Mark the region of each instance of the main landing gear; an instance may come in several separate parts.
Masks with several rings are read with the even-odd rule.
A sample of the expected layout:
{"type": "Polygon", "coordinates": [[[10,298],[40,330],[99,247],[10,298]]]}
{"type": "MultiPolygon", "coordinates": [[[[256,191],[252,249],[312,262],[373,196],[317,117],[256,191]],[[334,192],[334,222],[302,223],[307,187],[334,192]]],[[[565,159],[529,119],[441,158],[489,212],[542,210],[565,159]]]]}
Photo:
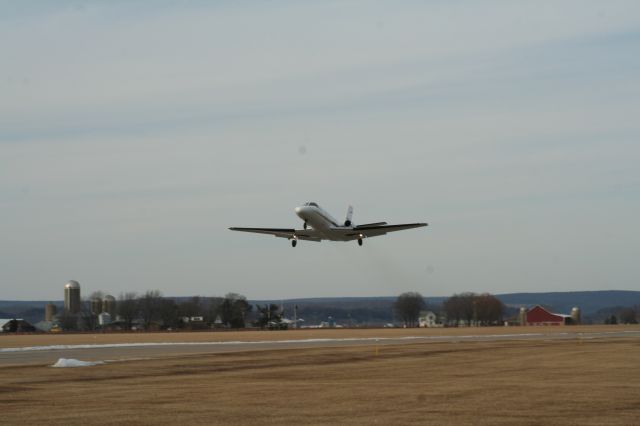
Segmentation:
{"type": "Polygon", "coordinates": [[[358,245],[361,246],[363,245],[363,241],[362,238],[358,238],[358,245]]]}
{"type": "Polygon", "coordinates": [[[303,229],[305,229],[306,231],[307,227],[307,223],[306,220],[303,224],[303,229]]]}
{"type": "Polygon", "coordinates": [[[292,247],[296,247],[297,243],[297,239],[292,239],[291,242],[292,247]]]}

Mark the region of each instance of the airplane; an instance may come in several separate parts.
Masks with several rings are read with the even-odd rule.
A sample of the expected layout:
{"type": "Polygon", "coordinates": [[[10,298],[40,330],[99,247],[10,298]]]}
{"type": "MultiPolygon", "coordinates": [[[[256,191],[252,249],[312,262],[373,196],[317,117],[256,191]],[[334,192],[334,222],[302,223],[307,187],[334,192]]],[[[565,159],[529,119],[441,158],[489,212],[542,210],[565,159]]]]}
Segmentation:
{"type": "Polygon", "coordinates": [[[304,221],[302,229],[276,228],[253,228],[231,227],[229,230],[266,234],[291,240],[292,247],[296,247],[298,240],[321,242],[322,240],[339,241],[350,241],[357,240],[358,244],[362,247],[364,238],[379,236],[396,231],[427,226],[427,223],[417,223],[390,225],[385,222],[370,223],[356,226],[352,223],[353,207],[349,205],[345,221],[341,224],[315,202],[308,202],[303,205],[295,208],[295,213],[304,221]]]}

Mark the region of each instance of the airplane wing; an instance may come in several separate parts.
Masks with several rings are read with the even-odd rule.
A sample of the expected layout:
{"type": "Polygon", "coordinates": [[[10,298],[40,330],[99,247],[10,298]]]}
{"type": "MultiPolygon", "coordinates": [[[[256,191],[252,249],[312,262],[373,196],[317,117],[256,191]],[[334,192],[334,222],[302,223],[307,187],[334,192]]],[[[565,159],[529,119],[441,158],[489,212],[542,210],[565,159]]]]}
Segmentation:
{"type": "Polygon", "coordinates": [[[302,230],[298,230],[290,228],[251,228],[231,227],[230,230],[235,231],[247,232],[264,234],[276,236],[277,237],[290,239],[295,238],[302,240],[315,241],[319,242],[322,239],[315,233],[313,229],[302,230]]]}
{"type": "Polygon", "coordinates": [[[370,224],[357,226],[346,231],[345,235],[353,239],[357,239],[361,235],[365,237],[371,237],[384,235],[390,232],[400,231],[403,230],[427,226],[429,225],[426,223],[416,223],[406,224],[388,225],[383,222],[379,224],[370,224]]]}

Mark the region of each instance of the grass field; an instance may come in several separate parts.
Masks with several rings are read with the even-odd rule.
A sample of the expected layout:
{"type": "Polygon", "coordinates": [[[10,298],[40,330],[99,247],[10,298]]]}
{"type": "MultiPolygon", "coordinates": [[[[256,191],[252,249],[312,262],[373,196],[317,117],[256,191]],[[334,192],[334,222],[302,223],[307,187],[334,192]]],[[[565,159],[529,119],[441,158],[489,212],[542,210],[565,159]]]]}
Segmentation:
{"type": "MultiPolygon", "coordinates": [[[[77,369],[56,369],[45,366],[0,367],[0,424],[186,424],[190,423],[241,424],[618,424],[638,425],[640,417],[640,340],[636,338],[573,340],[546,340],[543,335],[539,340],[453,343],[435,342],[403,345],[275,350],[219,354],[205,354],[116,363],[77,369]]],[[[1,340],[18,338],[93,339],[90,335],[68,336],[4,336],[1,340]]],[[[281,339],[280,333],[257,333],[262,341],[265,337],[281,339]]],[[[240,340],[239,333],[217,333],[231,340],[240,340]]],[[[407,330],[375,330],[377,336],[382,331],[396,335],[407,330]]],[[[109,336],[119,342],[131,335],[109,336]]],[[[348,330],[340,330],[342,338],[353,334],[348,330]]],[[[452,331],[460,334],[471,333],[468,329],[452,331]]],[[[313,338],[321,337],[312,331],[313,338]]]]}

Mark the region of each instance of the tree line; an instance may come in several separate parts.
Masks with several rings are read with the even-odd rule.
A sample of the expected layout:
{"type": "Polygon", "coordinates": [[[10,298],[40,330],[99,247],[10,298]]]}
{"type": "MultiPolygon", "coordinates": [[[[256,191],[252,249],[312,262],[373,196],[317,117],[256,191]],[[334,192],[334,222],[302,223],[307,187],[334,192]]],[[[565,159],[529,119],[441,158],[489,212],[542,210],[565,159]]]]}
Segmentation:
{"type": "Polygon", "coordinates": [[[146,330],[153,328],[171,329],[191,327],[195,324],[212,324],[218,321],[221,326],[232,328],[245,328],[248,316],[252,309],[245,296],[235,293],[230,293],[223,297],[205,297],[195,296],[179,302],[171,298],[164,298],[159,290],[150,290],[141,295],[134,293],[124,293],[119,296],[117,304],[117,313],[125,329],[131,329],[136,322],[139,327],[146,330]]]}
{"type": "MultiPolygon", "coordinates": [[[[444,301],[440,316],[446,317],[445,325],[458,326],[463,324],[481,326],[499,325],[502,323],[505,307],[499,299],[488,293],[479,294],[468,292],[453,295],[444,301]]],[[[420,313],[427,309],[427,305],[423,296],[417,292],[408,292],[400,294],[394,304],[394,310],[397,319],[401,321],[406,327],[414,327],[418,325],[420,313]]]]}
{"type": "MultiPolygon", "coordinates": [[[[195,296],[182,300],[164,297],[159,290],[149,290],[144,293],[126,292],[119,295],[116,305],[116,314],[109,326],[125,330],[140,329],[144,330],[203,329],[213,326],[224,328],[240,329],[250,326],[261,328],[282,329],[287,327],[281,306],[271,304],[252,306],[244,296],[236,293],[229,293],[223,297],[205,297],[195,296]]],[[[64,330],[95,330],[99,328],[98,315],[92,311],[91,300],[102,296],[101,292],[95,292],[83,303],[81,311],[77,314],[62,312],[58,316],[58,322],[64,330]]]]}
{"type": "MultiPolygon", "coordinates": [[[[220,327],[235,328],[243,328],[247,326],[252,307],[248,302],[245,296],[231,292],[223,297],[204,297],[196,296],[180,301],[164,297],[159,290],[149,290],[142,294],[132,292],[120,293],[116,305],[116,318],[111,318],[111,325],[125,330],[140,329],[148,330],[157,329],[176,329],[206,327],[216,322],[220,327]]],[[[59,325],[65,330],[95,330],[99,328],[98,315],[92,310],[91,301],[94,297],[100,298],[101,292],[95,292],[82,305],[81,311],[75,315],[63,311],[57,317],[59,325]]]]}
{"type": "MultiPolygon", "coordinates": [[[[255,307],[248,302],[245,296],[235,293],[229,293],[223,297],[204,297],[196,296],[182,300],[164,297],[159,290],[149,290],[141,294],[132,292],[120,293],[117,302],[117,327],[127,330],[136,329],[150,330],[155,329],[179,329],[208,328],[212,325],[227,328],[243,328],[250,326],[261,328],[280,329],[287,327],[281,307],[275,304],[257,305],[255,307]]],[[[456,294],[445,300],[439,313],[439,317],[446,317],[446,325],[457,326],[462,324],[484,326],[501,324],[505,306],[495,297],[489,294],[461,293],[456,294]]],[[[428,308],[423,296],[417,292],[407,292],[399,295],[393,305],[393,310],[397,319],[407,327],[416,327],[421,313],[428,308]]],[[[94,330],[98,328],[97,316],[91,310],[90,299],[83,304],[83,310],[78,317],[62,314],[59,318],[60,325],[66,330],[79,329],[94,330]]],[[[95,293],[91,298],[98,297],[100,293],[95,293]]]]}
{"type": "Polygon", "coordinates": [[[477,294],[470,292],[455,294],[447,299],[443,305],[443,309],[450,324],[457,326],[463,322],[467,325],[476,325],[480,326],[499,325],[502,323],[505,305],[496,297],[487,293],[477,294]]]}
{"type": "Polygon", "coordinates": [[[604,319],[604,324],[609,324],[613,325],[620,324],[638,324],[638,320],[640,317],[640,304],[632,307],[621,307],[615,310],[617,311],[604,319]]]}
{"type": "MultiPolygon", "coordinates": [[[[164,298],[159,290],[150,290],[142,294],[132,293],[121,293],[117,302],[117,322],[112,327],[128,330],[133,328],[146,330],[157,329],[188,329],[216,327],[233,328],[243,328],[251,326],[259,328],[278,329],[287,328],[293,322],[285,319],[281,306],[275,304],[251,305],[243,295],[230,293],[222,297],[204,297],[196,296],[186,299],[164,298]]],[[[417,292],[407,292],[399,295],[393,303],[393,316],[406,327],[418,327],[420,314],[429,309],[436,314],[437,322],[446,326],[482,326],[501,325],[505,315],[513,314],[499,299],[488,293],[479,294],[468,292],[455,294],[444,300],[443,304],[428,306],[423,296],[417,292]]],[[[317,319],[321,312],[325,315],[334,315],[341,312],[341,316],[344,326],[358,326],[358,318],[371,318],[371,312],[375,312],[378,318],[383,318],[385,310],[383,305],[379,305],[374,304],[365,308],[345,307],[341,305],[326,307],[315,307],[311,305],[297,309],[299,318],[313,317],[315,321],[323,321],[317,319]]],[[[90,299],[84,303],[82,312],[75,316],[62,313],[58,320],[63,329],[70,330],[76,329],[93,330],[98,328],[97,316],[91,310],[90,299]]],[[[640,309],[634,308],[619,308],[605,319],[605,323],[636,323],[640,309]]],[[[387,320],[393,321],[390,315],[387,320]]],[[[386,312],[390,312],[387,304],[386,312]]]]}

